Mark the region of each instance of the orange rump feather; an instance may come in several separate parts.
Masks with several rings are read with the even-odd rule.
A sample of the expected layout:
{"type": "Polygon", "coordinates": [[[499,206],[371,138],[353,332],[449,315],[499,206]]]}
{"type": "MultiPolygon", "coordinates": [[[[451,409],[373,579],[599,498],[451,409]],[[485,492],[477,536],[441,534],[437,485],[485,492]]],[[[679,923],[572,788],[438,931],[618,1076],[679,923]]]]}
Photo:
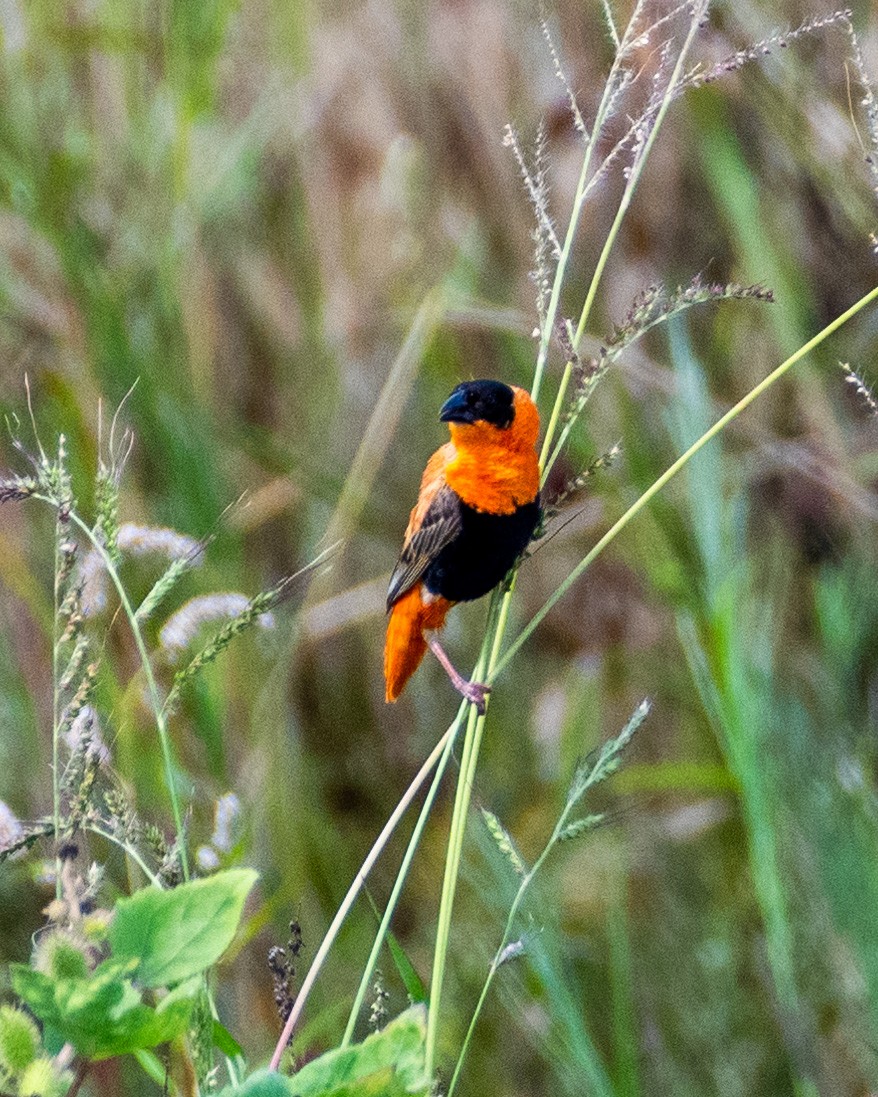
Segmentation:
{"type": "Polygon", "coordinates": [[[409,679],[418,667],[428,647],[423,632],[441,628],[452,603],[441,597],[436,597],[425,603],[422,598],[422,584],[416,584],[393,605],[388,626],[385,650],[384,668],[386,687],[386,701],[393,702],[398,698],[409,679]]]}

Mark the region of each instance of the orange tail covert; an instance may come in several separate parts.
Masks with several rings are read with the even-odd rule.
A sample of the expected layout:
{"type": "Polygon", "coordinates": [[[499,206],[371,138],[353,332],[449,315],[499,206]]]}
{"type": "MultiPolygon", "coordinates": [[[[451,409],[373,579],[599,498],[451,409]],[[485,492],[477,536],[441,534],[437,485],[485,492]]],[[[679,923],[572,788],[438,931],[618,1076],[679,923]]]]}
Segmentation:
{"type": "Polygon", "coordinates": [[[386,685],[386,702],[393,702],[397,700],[408,680],[418,667],[427,649],[424,631],[441,628],[451,603],[439,597],[424,605],[421,595],[421,587],[418,585],[412,588],[393,605],[389,619],[385,650],[384,669],[386,685]]]}

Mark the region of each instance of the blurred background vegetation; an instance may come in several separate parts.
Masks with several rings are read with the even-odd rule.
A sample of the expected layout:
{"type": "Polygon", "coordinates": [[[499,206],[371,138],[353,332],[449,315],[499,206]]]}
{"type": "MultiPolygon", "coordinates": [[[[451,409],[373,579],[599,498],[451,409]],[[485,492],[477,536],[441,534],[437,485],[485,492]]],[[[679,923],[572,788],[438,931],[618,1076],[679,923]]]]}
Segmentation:
{"type": "MultiPolygon", "coordinates": [[[[259,0],[242,6],[223,0],[10,0],[0,8],[0,408],[25,419],[25,373],[43,441],[65,432],[82,509],[90,511],[98,423],[138,381],[124,411],[137,439],[123,488],[123,519],[216,538],[179,597],[216,589],[256,593],[344,536],[332,569],[279,612],[275,634],[244,639],[191,690],[173,728],[191,805],[192,846],[210,838],[214,801],[231,789],[243,804],[238,843],[227,860],[255,865],[263,877],[247,940],[221,971],[221,1015],[255,1060],[266,1057],[278,1031],[265,955],[297,918],[311,954],[377,831],[458,705],[441,669],[427,662],[395,708],[383,704],[383,595],[426,455],[445,438],[436,410],[458,380],[486,375],[528,385],[534,359],[531,212],[501,132],[512,120],[527,141],[547,121],[554,209],[565,224],[581,153],[533,5],[516,0],[259,0]]],[[[859,318],[759,402],[633,525],[550,616],[495,688],[477,791],[531,856],[551,829],[576,758],[619,728],[643,695],[655,706],[605,804],[615,822],[556,856],[531,913],[530,956],[503,968],[468,1060],[464,1091],[474,1095],[787,1095],[808,1078],[821,1095],[865,1095],[878,1087],[878,538],[878,421],[843,380],[839,358],[875,377],[875,311],[859,318]]],[[[522,570],[514,613],[520,626],[608,525],[710,421],[876,281],[868,238],[878,215],[854,121],[862,94],[846,64],[852,45],[843,27],[829,27],[684,98],[672,108],[608,271],[591,334],[604,338],[648,284],[736,280],[770,285],[778,302],[710,305],[637,347],[603,385],[562,464],[569,475],[620,439],[623,459],[591,481],[580,512],[522,570]]],[[[0,797],[23,819],[50,811],[52,515],[35,503],[5,505],[0,522],[0,797]]],[[[474,826],[466,850],[449,967],[447,1049],[456,1048],[500,933],[512,885],[502,860],[474,826]]],[[[143,815],[169,827],[161,766],[128,633],[112,627],[100,696],[116,767],[143,815]]],[[[304,1055],[337,1042],[375,925],[364,903],[344,933],[314,995],[295,1047],[304,1055]]],[[[547,16],[587,118],[612,55],[599,5],[559,0],[547,16]]],[[[428,978],[449,805],[435,814],[394,925],[422,978],[428,978]]],[[[827,9],[761,2],[717,4],[695,52],[708,62],[827,9]]],[[[0,870],[0,960],[24,960],[50,894],[25,860],[0,870]]],[[[563,308],[577,314],[620,187],[610,179],[588,208],[563,308]]],[[[452,614],[447,645],[461,667],[475,660],[485,604],[452,614]]],[[[132,1064],[114,1063],[92,1076],[93,1092],[146,1093],[150,1085],[132,1064]]],[[[864,0],[853,13],[870,72],[878,74],[878,25],[864,0]]],[[[92,842],[83,852],[107,862],[113,887],[128,887],[122,858],[92,842]]],[[[370,885],[380,903],[394,878],[400,838],[370,885]]],[[[382,962],[393,1013],[406,1004],[389,956],[382,962]]],[[[126,576],[142,592],[156,575],[140,562],[126,576]]],[[[544,393],[551,402],[559,374],[558,354],[544,393]]],[[[4,441],[2,466],[19,459],[4,441]]]]}

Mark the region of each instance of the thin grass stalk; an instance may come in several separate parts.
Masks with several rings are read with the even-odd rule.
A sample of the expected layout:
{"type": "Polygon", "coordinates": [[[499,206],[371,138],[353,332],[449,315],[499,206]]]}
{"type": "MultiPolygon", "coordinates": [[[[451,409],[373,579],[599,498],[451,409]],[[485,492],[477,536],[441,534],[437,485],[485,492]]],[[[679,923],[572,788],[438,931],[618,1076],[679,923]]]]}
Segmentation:
{"type": "Polygon", "coordinates": [[[410,784],[388,819],[363,862],[338,909],[306,975],[289,1017],[286,1022],[269,1065],[270,1071],[277,1071],[284,1051],[287,1046],[316,979],[345,919],[363,886],[368,875],[390,838],[397,825],[431,772],[439,762],[449,742],[453,738],[458,726],[458,720],[454,721],[438,742],[410,784]]]}
{"type": "MultiPolygon", "coordinates": [[[[464,801],[469,799],[464,794],[467,778],[471,778],[470,762],[477,723],[485,717],[479,717],[475,705],[468,705],[467,724],[451,821],[440,902],[432,969],[425,1049],[425,1068],[428,1077],[433,1077],[435,1070],[435,1060],[442,989],[450,935],[452,911],[465,823],[464,801]]],[[[485,666],[484,660],[481,656],[474,671],[474,677],[481,679],[485,666]]]]}
{"type": "MultiPolygon", "coordinates": [[[[111,558],[92,530],[72,509],[69,513],[69,520],[81,530],[98,553],[118,593],[125,615],[129,622],[147,682],[161,746],[169,795],[181,859],[181,866],[185,880],[191,879],[184,837],[182,814],[174,778],[175,767],[170,737],[157,684],[136,613],[111,558]]],[[[35,498],[57,508],[57,502],[46,495],[34,494],[35,498]]]]}
{"type": "MultiPolygon", "coordinates": [[[[472,708],[468,721],[446,859],[432,977],[426,1043],[426,1064],[429,1075],[434,1069],[442,987],[456,883],[472,788],[485,719],[472,708]]],[[[586,149],[562,252],[559,258],[541,337],[531,392],[534,401],[538,398],[567,264],[576,234],[588,180],[592,154],[600,135],[615,84],[615,78],[640,12],[638,4],[614,59],[586,149]]],[[[690,27],[648,138],[633,170],[591,282],[574,341],[574,348],[579,341],[595,297],[602,273],[641,174],[682,73],[685,59],[698,28],[705,6],[703,0],[694,10],[690,27]]],[[[493,637],[486,681],[492,682],[500,664],[499,652],[505,632],[515,577],[504,594],[493,637]]],[[[567,362],[545,435],[540,458],[541,467],[551,447],[572,372],[572,363],[567,362]]],[[[481,678],[481,664],[474,673],[481,678]]]]}
{"type": "Polygon", "coordinates": [[[58,850],[61,820],[60,726],[61,717],[60,664],[60,613],[61,601],[60,578],[62,556],[61,543],[63,532],[63,525],[59,511],[56,516],[54,555],[53,614],[52,669],[53,690],[52,697],[52,767],[53,799],[53,829],[56,852],[55,863],[55,882],[56,898],[60,900],[62,896],[61,861],[58,850]]]}
{"type": "MultiPolygon", "coordinates": [[[[431,979],[430,1002],[427,1024],[425,1059],[427,1073],[430,1078],[434,1073],[442,988],[450,934],[452,913],[467,818],[486,715],[479,716],[475,706],[470,705],[447,850],[431,979]]],[[[515,581],[515,575],[498,601],[497,594],[493,595],[485,641],[474,675],[474,679],[481,680],[484,673],[489,681],[504,638],[515,581]],[[490,649],[486,661],[486,645],[490,638],[490,649]],[[496,611],[493,629],[490,624],[496,611]]]]}
{"type": "Polygon", "coordinates": [[[581,576],[594,560],[618,535],[631,521],[689,462],[706,444],[732,422],[761,395],[785,375],[789,369],[813,350],[878,297],[877,285],[779,365],[776,369],[753,388],[698,439],[653,483],[599,540],[556,589],[514,640],[488,676],[489,685],[507,665],[551,610],[581,576]]]}
{"type": "Polygon", "coordinates": [[[350,1044],[358,1017],[367,993],[375,968],[412,861],[419,844],[444,775],[467,705],[463,702],[448,736],[447,741],[399,869],[383,915],[353,1003],[347,1025],[340,1045],[343,1049],[350,1044]]]}
{"type": "Polygon", "coordinates": [[[69,517],[85,534],[98,552],[116,590],[132,632],[146,679],[162,752],[169,797],[171,805],[184,880],[190,880],[190,870],[181,807],[176,787],[175,774],[176,766],[164,708],[139,621],[113,561],[91,529],[72,511],[69,517]]]}
{"type": "Polygon", "coordinates": [[[616,214],[595,267],[573,339],[574,350],[578,348],[588,320],[606,264],[632,200],[651,150],[674,96],[675,90],[683,74],[684,63],[707,9],[707,0],[700,0],[693,8],[689,30],[678,55],[674,69],[666,87],[654,122],[641,152],[637,156],[625,188],[616,214]]]}
{"type": "Polygon", "coordinates": [[[609,72],[586,146],[564,242],[557,264],[545,319],[541,332],[536,364],[531,393],[533,400],[537,401],[541,387],[559,306],[561,291],[573,245],[578,229],[586,191],[588,185],[593,153],[598,143],[605,122],[615,86],[615,78],[625,54],[629,36],[642,7],[642,0],[638,1],[621,44],[615,55],[609,72]]]}

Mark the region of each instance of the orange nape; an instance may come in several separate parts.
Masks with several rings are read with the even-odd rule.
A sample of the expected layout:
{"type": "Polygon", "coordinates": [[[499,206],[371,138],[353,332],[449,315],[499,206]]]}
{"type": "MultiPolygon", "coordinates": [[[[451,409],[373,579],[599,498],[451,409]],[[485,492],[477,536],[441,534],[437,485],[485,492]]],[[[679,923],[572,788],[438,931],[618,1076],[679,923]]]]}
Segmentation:
{"type": "Polygon", "coordinates": [[[386,685],[386,701],[391,702],[396,701],[408,680],[416,670],[427,650],[428,642],[423,633],[441,628],[453,603],[441,597],[431,597],[426,603],[422,597],[422,584],[418,583],[394,603],[389,618],[385,650],[384,668],[386,685]]]}

